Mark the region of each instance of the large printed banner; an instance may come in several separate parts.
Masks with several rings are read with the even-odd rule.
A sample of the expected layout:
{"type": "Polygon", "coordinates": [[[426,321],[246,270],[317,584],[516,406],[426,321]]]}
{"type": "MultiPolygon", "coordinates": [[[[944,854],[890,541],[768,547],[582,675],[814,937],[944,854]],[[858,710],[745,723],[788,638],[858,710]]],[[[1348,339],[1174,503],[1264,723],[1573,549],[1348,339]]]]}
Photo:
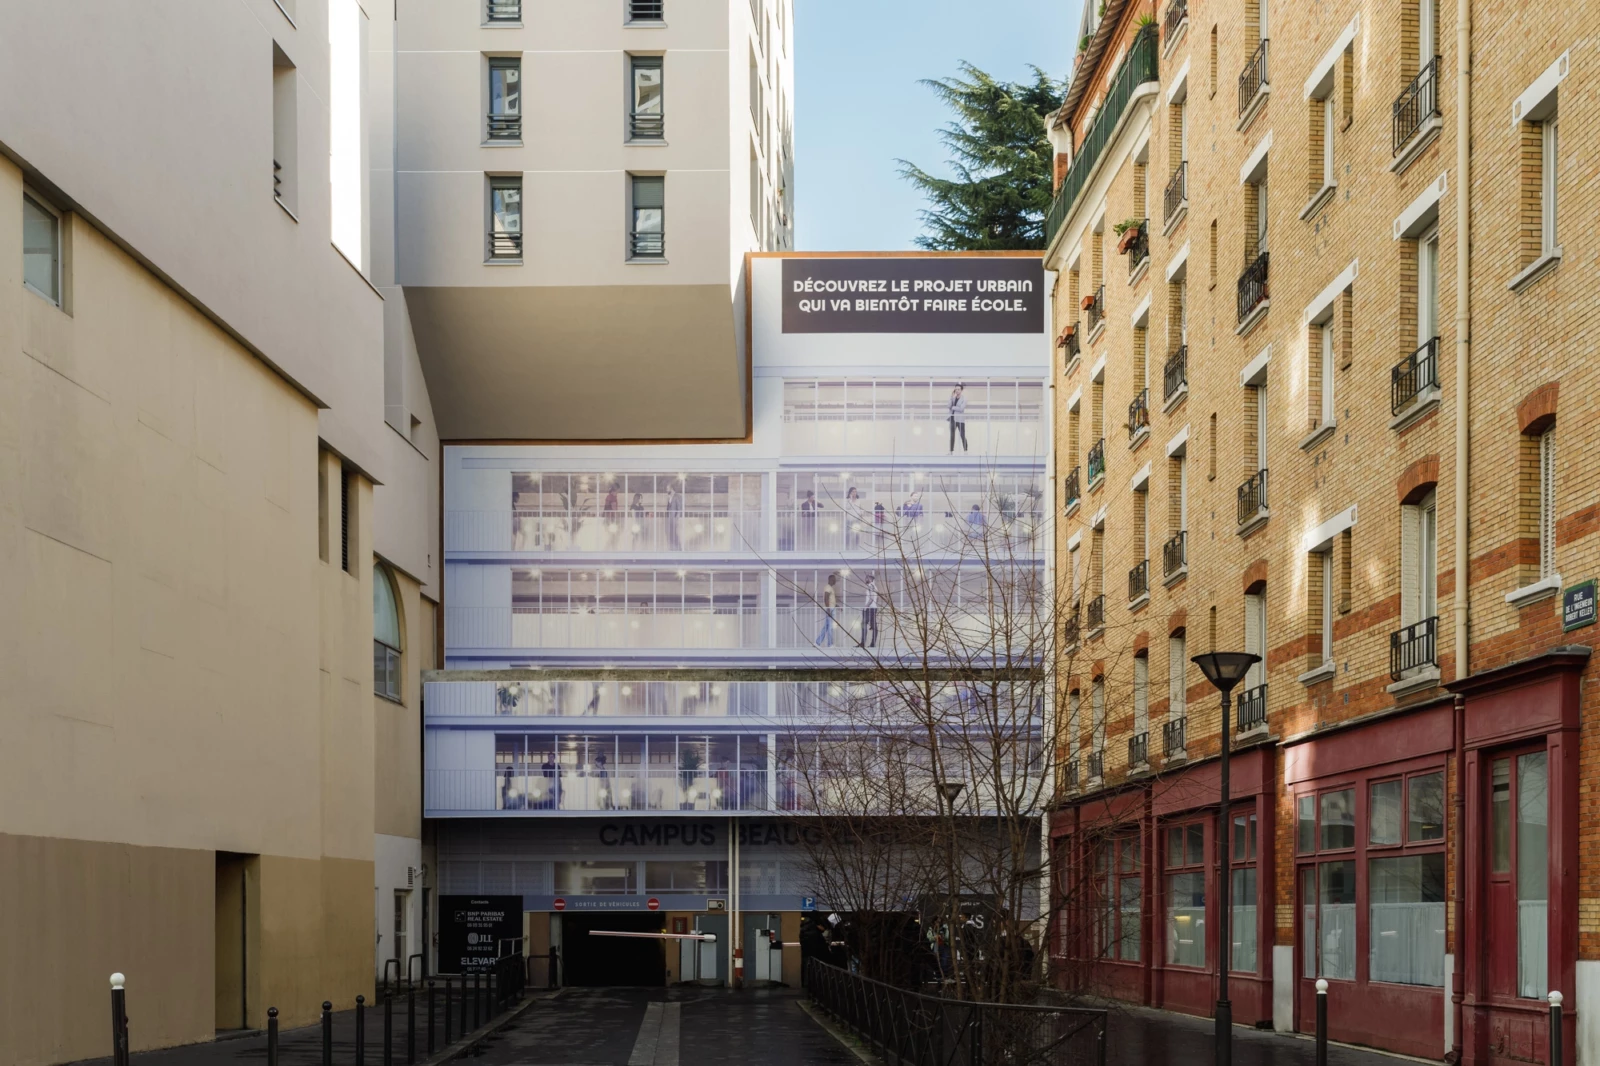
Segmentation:
{"type": "Polygon", "coordinates": [[[1045,300],[1042,260],[1034,257],[787,258],[782,261],[782,333],[1033,334],[1043,333],[1045,300]]]}

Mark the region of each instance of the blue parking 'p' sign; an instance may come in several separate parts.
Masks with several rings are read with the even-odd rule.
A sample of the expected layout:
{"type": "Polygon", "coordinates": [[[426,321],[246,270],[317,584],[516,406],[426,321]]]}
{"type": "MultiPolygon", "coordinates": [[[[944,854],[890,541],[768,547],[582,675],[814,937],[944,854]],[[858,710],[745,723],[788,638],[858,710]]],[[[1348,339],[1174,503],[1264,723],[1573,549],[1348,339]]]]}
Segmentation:
{"type": "Polygon", "coordinates": [[[815,897],[806,896],[802,897],[800,910],[806,912],[815,911],[815,897]]]}

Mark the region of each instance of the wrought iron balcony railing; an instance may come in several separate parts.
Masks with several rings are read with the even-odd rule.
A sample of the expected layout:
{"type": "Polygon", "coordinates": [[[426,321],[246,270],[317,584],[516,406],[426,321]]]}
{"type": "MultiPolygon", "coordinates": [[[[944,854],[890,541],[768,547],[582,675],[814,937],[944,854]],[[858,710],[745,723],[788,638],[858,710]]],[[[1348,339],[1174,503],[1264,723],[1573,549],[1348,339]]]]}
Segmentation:
{"type": "Polygon", "coordinates": [[[1069,508],[1075,505],[1081,499],[1080,478],[1080,468],[1074,467],[1064,480],[1065,506],[1069,508]]]}
{"type": "Polygon", "coordinates": [[[1440,57],[1434,55],[1392,104],[1392,154],[1397,155],[1430,117],[1440,114],[1437,89],[1437,75],[1440,57]]]}
{"type": "Polygon", "coordinates": [[[1128,410],[1127,427],[1130,440],[1136,437],[1140,431],[1149,429],[1149,391],[1147,387],[1140,392],[1130,404],[1128,410]]]}
{"type": "Polygon", "coordinates": [[[1267,683],[1245,690],[1238,700],[1236,731],[1241,734],[1265,725],[1267,719],[1267,683]]]}
{"type": "Polygon", "coordinates": [[[1163,16],[1163,37],[1165,41],[1170,43],[1178,28],[1188,19],[1188,0],[1169,0],[1163,16]]]}
{"type": "Polygon", "coordinates": [[[1142,221],[1133,240],[1128,247],[1128,265],[1130,278],[1136,273],[1140,265],[1149,259],[1149,223],[1147,219],[1142,221]]]}
{"type": "Polygon", "coordinates": [[[1262,469],[1239,486],[1237,493],[1237,519],[1240,526],[1247,524],[1267,508],[1267,469],[1262,469]]]}
{"type": "Polygon", "coordinates": [[[1165,758],[1171,758],[1186,751],[1186,717],[1179,717],[1170,720],[1163,724],[1163,753],[1165,758]]]}
{"type": "Polygon", "coordinates": [[[1070,792],[1078,789],[1080,784],[1079,759],[1069,758],[1064,761],[1064,775],[1065,789],[1070,792]]]}
{"type": "Polygon", "coordinates": [[[1063,634],[1064,646],[1068,648],[1075,647],[1082,639],[1082,627],[1078,608],[1075,604],[1065,618],[1063,625],[1063,634]]]}
{"type": "Polygon", "coordinates": [[[630,117],[630,138],[635,141],[652,140],[660,140],[664,138],[664,114],[658,110],[653,112],[631,112],[630,117]]]}
{"type": "Polygon", "coordinates": [[[1045,242],[1048,246],[1065,222],[1069,212],[1085,189],[1088,180],[1131,101],[1135,89],[1145,83],[1159,80],[1159,45],[1154,25],[1137,33],[1123,62],[1114,75],[1098,112],[1087,133],[1078,145],[1071,165],[1057,190],[1045,220],[1045,242]]]}
{"type": "Polygon", "coordinates": [[[1103,779],[1104,761],[1104,751],[1094,751],[1088,755],[1088,772],[1091,780],[1103,779]]]}
{"type": "Polygon", "coordinates": [[[633,258],[664,258],[664,232],[658,231],[635,231],[630,234],[630,252],[633,258]]]}
{"type": "Polygon", "coordinates": [[[1269,298],[1268,280],[1269,252],[1262,252],[1245,269],[1238,279],[1237,290],[1237,319],[1241,324],[1259,306],[1269,298]]]}
{"type": "Polygon", "coordinates": [[[1163,373],[1163,402],[1172,400],[1187,383],[1187,345],[1180,345],[1166,360],[1163,373]]]}
{"type": "Polygon", "coordinates": [[[1128,598],[1130,603],[1149,592],[1148,572],[1149,568],[1149,559],[1140,561],[1135,567],[1131,568],[1128,574],[1128,598]]]}
{"type": "Polygon", "coordinates": [[[519,230],[514,232],[497,230],[488,233],[489,249],[489,257],[493,259],[520,259],[522,255],[522,234],[519,230]]]}
{"type": "Polygon", "coordinates": [[[1180,162],[1167,183],[1164,194],[1164,224],[1170,223],[1187,199],[1186,172],[1187,166],[1186,162],[1180,162]]]}
{"type": "Polygon", "coordinates": [[[1420,393],[1438,385],[1437,366],[1438,337],[1433,337],[1391,369],[1391,414],[1395,415],[1411,404],[1420,393]]]}
{"type": "Polygon", "coordinates": [[[1103,629],[1105,620],[1105,598],[1103,594],[1092,599],[1089,603],[1087,609],[1087,624],[1090,633],[1103,629]]]}
{"type": "Polygon", "coordinates": [[[1186,531],[1178,531],[1163,544],[1163,554],[1164,576],[1169,578],[1178,573],[1186,566],[1186,531]]]}
{"type": "Polygon", "coordinates": [[[1079,357],[1081,350],[1081,341],[1078,328],[1074,328],[1063,337],[1062,344],[1065,353],[1064,358],[1064,366],[1070,366],[1073,361],[1079,357]]]}
{"type": "Polygon", "coordinates": [[[522,116],[518,113],[492,113],[487,116],[487,140],[520,140],[522,133],[522,116]]]}
{"type": "Polygon", "coordinates": [[[1430,617],[1391,633],[1390,638],[1390,674],[1392,679],[1397,681],[1411,672],[1427,666],[1436,665],[1437,617],[1430,617]]]}
{"type": "Polygon", "coordinates": [[[1105,291],[1103,283],[1095,292],[1091,301],[1086,308],[1086,327],[1091,334],[1103,322],[1105,311],[1105,291]]]}
{"type": "Polygon", "coordinates": [[[1268,57],[1269,41],[1263,38],[1238,78],[1238,115],[1244,116],[1260,91],[1269,84],[1267,61],[1268,57]]]}
{"type": "Polygon", "coordinates": [[[516,22],[521,20],[521,14],[522,4],[521,0],[487,0],[486,6],[485,21],[490,23],[501,22],[516,22]]]}
{"type": "Polygon", "coordinates": [[[1105,443],[1103,437],[1091,446],[1087,461],[1087,470],[1088,482],[1091,487],[1105,474],[1105,443]]]}
{"type": "Polygon", "coordinates": [[[1130,770],[1146,766],[1148,762],[1148,732],[1142,732],[1131,735],[1127,740],[1128,752],[1128,765],[1130,770]]]}

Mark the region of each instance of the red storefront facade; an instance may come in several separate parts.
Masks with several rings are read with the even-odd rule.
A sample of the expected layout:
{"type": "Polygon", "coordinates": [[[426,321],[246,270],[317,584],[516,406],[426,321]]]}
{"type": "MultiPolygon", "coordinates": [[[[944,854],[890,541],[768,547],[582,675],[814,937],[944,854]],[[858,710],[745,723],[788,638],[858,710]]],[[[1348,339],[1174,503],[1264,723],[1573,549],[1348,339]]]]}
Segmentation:
{"type": "Polygon", "coordinates": [[[1274,868],[1276,748],[1261,742],[1233,755],[1229,831],[1221,835],[1218,823],[1219,773],[1215,758],[1129,782],[1114,791],[1067,801],[1053,813],[1050,825],[1053,869],[1061,909],[1051,933],[1052,969],[1057,986],[1201,1016],[1211,1015],[1217,995],[1217,884],[1225,855],[1234,891],[1230,995],[1236,1020],[1245,1025],[1272,1019],[1272,950],[1275,905],[1274,868]]]}

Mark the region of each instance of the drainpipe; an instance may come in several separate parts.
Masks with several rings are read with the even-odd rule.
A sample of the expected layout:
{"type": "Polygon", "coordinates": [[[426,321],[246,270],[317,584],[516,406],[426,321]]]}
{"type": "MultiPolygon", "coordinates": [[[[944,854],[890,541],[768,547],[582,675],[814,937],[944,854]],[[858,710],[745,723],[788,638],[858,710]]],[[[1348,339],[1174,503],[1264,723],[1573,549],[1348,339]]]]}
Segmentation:
{"type": "MultiPolygon", "coordinates": [[[[1471,0],[1457,0],[1456,21],[1456,293],[1455,336],[1456,413],[1455,424],[1454,587],[1452,603],[1454,626],[1455,680],[1462,680],[1470,674],[1469,643],[1470,558],[1469,541],[1470,464],[1471,233],[1470,224],[1471,0]]],[[[1455,964],[1452,976],[1452,1003],[1455,1012],[1450,1057],[1454,1063],[1462,1062],[1463,1042],[1465,959],[1465,813],[1465,697],[1457,693],[1454,703],[1454,754],[1456,786],[1453,803],[1456,849],[1454,889],[1455,917],[1455,964]]]]}

